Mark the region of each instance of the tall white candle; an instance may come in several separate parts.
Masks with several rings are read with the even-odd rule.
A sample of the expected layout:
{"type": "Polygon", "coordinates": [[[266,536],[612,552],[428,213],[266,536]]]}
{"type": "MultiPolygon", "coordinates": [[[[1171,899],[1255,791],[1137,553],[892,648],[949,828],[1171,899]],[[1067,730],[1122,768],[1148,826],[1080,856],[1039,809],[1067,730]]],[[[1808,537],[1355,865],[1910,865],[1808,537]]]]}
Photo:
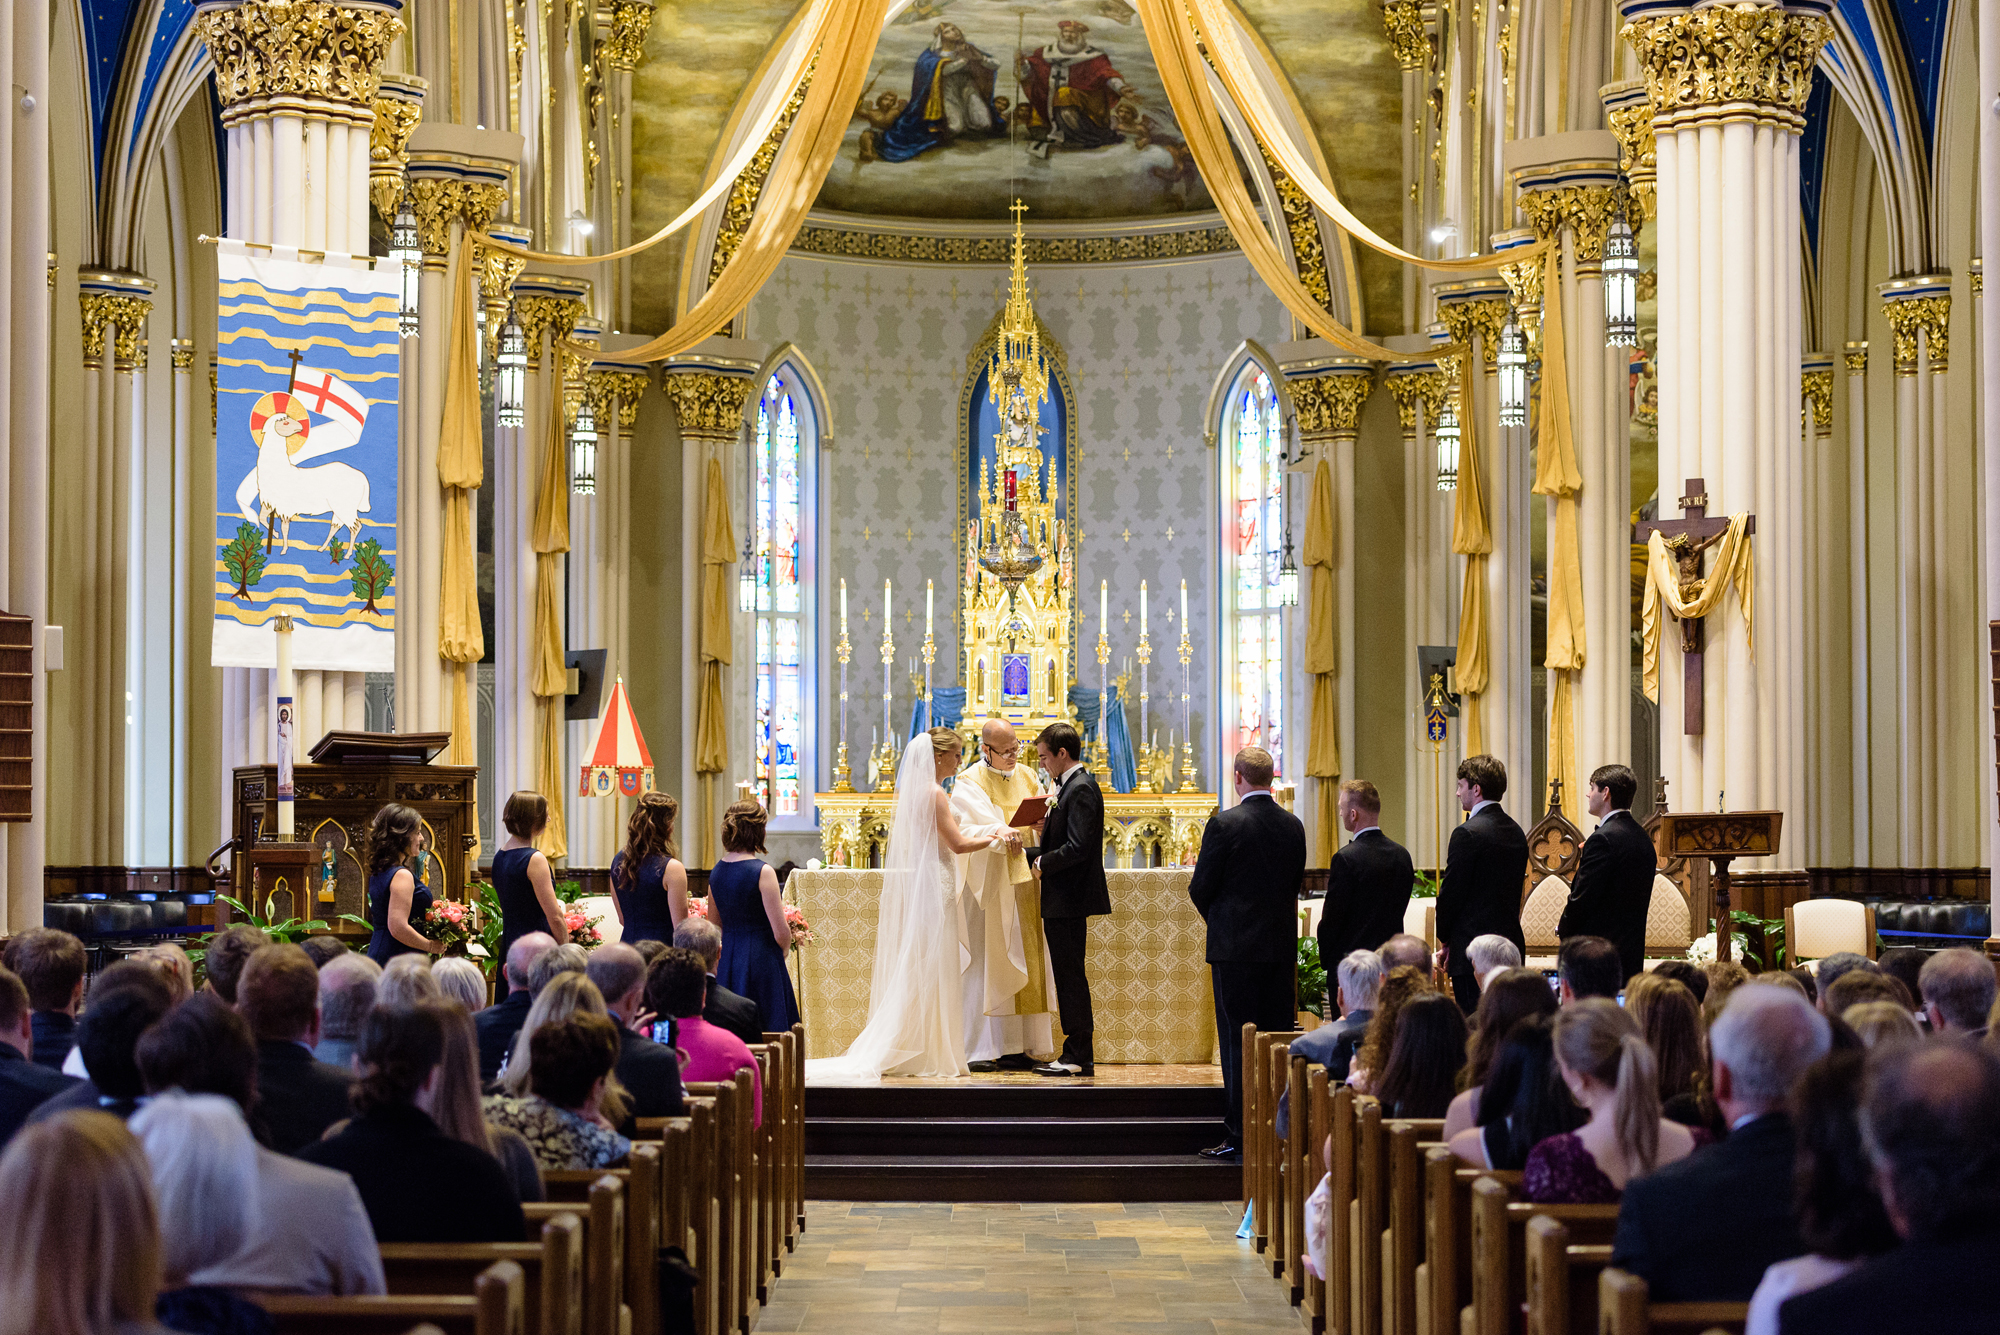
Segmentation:
{"type": "Polygon", "coordinates": [[[933,628],[933,581],[926,579],[926,632],[927,638],[931,636],[933,628]]]}
{"type": "Polygon", "coordinates": [[[1141,604],[1141,630],[1142,636],[1146,634],[1148,622],[1148,591],[1146,582],[1142,580],[1140,600],[1141,604]]]}
{"type": "Polygon", "coordinates": [[[840,613],[841,628],[844,634],[847,627],[847,583],[843,577],[840,582],[840,613]]]}
{"type": "Polygon", "coordinates": [[[1184,634],[1187,621],[1187,587],[1186,580],[1182,579],[1180,586],[1180,613],[1184,634]]]}
{"type": "Polygon", "coordinates": [[[889,629],[891,608],[891,582],[885,578],[884,585],[884,610],[885,632],[889,629]]]}
{"type": "Polygon", "coordinates": [[[1108,579],[1100,583],[1100,632],[1104,633],[1108,625],[1108,579]]]}

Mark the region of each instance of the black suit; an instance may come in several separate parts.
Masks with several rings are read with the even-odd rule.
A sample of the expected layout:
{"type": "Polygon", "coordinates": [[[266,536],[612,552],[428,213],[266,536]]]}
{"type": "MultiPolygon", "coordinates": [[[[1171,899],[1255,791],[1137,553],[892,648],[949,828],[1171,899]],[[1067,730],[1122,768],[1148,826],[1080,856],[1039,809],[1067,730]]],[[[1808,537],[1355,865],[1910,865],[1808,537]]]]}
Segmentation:
{"type": "Polygon", "coordinates": [[[1743,1125],[1723,1141],[1628,1183],[1623,1196],[1613,1246],[1612,1263],[1645,1279],[1653,1302],[1721,1301],[1748,1302],[1768,1265],[1807,1251],[1792,1213],[1795,1143],[1793,1125],[1785,1113],[1771,1113],[1743,1125]]]}
{"type": "Polygon", "coordinates": [[[526,1229],[519,1199],[498,1160],[485,1151],[447,1136],[429,1116],[409,1105],[389,1105],[354,1118],[337,1136],[309,1145],[296,1157],[349,1174],[359,1192],[379,1242],[521,1242],[526,1229]]]}
{"type": "Polygon", "coordinates": [[[1401,930],[1416,877],[1410,853],[1375,827],[1358,832],[1332,859],[1326,896],[1317,932],[1321,964],[1332,979],[1340,961],[1355,950],[1373,951],[1401,930]]]}
{"type": "Polygon", "coordinates": [[[516,1036],[523,1026],[534,996],[524,988],[511,992],[500,1001],[480,1011],[473,1016],[479,1047],[481,1082],[490,1082],[497,1078],[510,1053],[516,1036]]]}
{"type": "Polygon", "coordinates": [[[1643,969],[1646,924],[1658,859],[1651,838],[1628,810],[1612,811],[1580,847],[1578,868],[1557,931],[1558,937],[1597,936],[1611,942],[1618,950],[1624,978],[1629,979],[1643,969]]]}
{"type": "Polygon", "coordinates": [[[1436,931],[1440,942],[1449,949],[1448,970],[1458,1002],[1469,1014],[1477,1007],[1479,987],[1466,950],[1472,938],[1491,933],[1508,939],[1525,955],[1520,910],[1529,853],[1524,831],[1495,803],[1489,803],[1467,818],[1452,832],[1436,907],[1436,931]]]}
{"type": "Polygon", "coordinates": [[[1842,1278],[1788,1300],[1778,1309],[1781,1335],[1874,1335],[1886,1331],[1959,1332],[1993,1328],[1995,1311],[1991,1277],[2000,1266],[2000,1231],[1989,1226],[1945,1239],[1906,1242],[1842,1278]]]}
{"type": "Polygon", "coordinates": [[[1298,895],[1307,856],[1303,824],[1267,795],[1253,795],[1208,821],[1188,893],[1207,926],[1207,946],[1225,1093],[1225,1123],[1230,1143],[1241,1144],[1241,1026],[1247,1022],[1266,1032],[1292,1029],[1297,1015],[1295,988],[1298,895]]]}
{"type": "Polygon", "coordinates": [[[31,1060],[37,1064],[53,1070],[60,1071],[76,1041],[77,1018],[63,1011],[33,1011],[31,1015],[32,1047],[31,1060]]]}
{"type": "Polygon", "coordinates": [[[637,1118],[678,1117],[684,1112],[684,1092],[678,1059],[674,1049],[633,1032],[621,1024],[619,1029],[620,1053],[615,1066],[615,1075],[631,1096],[631,1108],[621,1132],[629,1135],[637,1118]]]}
{"type": "Polygon", "coordinates": [[[285,1040],[261,1040],[258,1044],[258,1115],[268,1130],[271,1150],[291,1155],[318,1140],[331,1125],[350,1116],[349,1092],[355,1079],[351,1072],[317,1061],[303,1044],[285,1040]]]}
{"type": "Polygon", "coordinates": [[[0,1042],[0,1147],[4,1147],[38,1106],[67,1089],[83,1082],[30,1061],[9,1043],[0,1042]]]}
{"type": "Polygon", "coordinates": [[[764,1042],[761,1007],[755,1000],[740,995],[721,985],[714,975],[710,973],[702,1017],[706,1022],[724,1029],[740,1038],[748,1045],[764,1042]]]}
{"type": "Polygon", "coordinates": [[[1059,1019],[1066,1038],[1059,1061],[1089,1069],[1094,1068],[1094,1016],[1086,967],[1088,918],[1112,912],[1103,862],[1104,825],[1103,798],[1095,778],[1079,763],[1065,773],[1054,804],[1044,822],[1038,862],[1044,934],[1057,993],[1059,1019]]]}

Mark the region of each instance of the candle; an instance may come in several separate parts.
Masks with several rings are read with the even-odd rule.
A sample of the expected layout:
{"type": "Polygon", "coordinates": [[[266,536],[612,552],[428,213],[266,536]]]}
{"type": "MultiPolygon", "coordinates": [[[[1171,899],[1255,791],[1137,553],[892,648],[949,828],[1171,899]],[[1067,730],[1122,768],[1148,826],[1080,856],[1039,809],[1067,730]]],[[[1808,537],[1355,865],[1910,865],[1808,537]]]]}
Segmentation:
{"type": "Polygon", "coordinates": [[[1143,637],[1147,632],[1148,616],[1148,591],[1146,582],[1142,580],[1140,601],[1141,605],[1141,633],[1143,637]]]}
{"type": "Polygon", "coordinates": [[[926,634],[927,638],[931,637],[933,626],[933,581],[927,579],[926,586],[926,634]]]}
{"type": "Polygon", "coordinates": [[[891,608],[891,582],[885,578],[884,585],[884,611],[885,635],[889,631],[891,608]]]}
{"type": "Polygon", "coordinates": [[[1183,634],[1185,634],[1188,614],[1187,609],[1187,587],[1186,580],[1182,579],[1180,587],[1180,609],[1183,634]]]}
{"type": "Polygon", "coordinates": [[[1004,473],[1005,483],[1005,510],[1011,512],[1017,509],[1017,476],[1015,471],[1010,468],[1004,473]]]}
{"type": "Polygon", "coordinates": [[[1101,634],[1105,632],[1108,625],[1108,581],[1101,581],[1100,590],[1100,630],[1101,634]]]}
{"type": "Polygon", "coordinates": [[[847,627],[847,589],[846,582],[843,577],[840,582],[840,618],[842,630],[844,634],[847,627]]]}

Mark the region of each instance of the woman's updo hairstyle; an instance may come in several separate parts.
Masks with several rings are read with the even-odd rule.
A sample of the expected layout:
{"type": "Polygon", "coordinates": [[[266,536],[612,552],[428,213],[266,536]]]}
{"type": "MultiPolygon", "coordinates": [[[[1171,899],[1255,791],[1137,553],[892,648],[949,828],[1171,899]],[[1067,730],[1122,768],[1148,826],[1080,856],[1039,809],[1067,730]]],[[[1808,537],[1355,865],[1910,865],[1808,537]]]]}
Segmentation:
{"type": "Polygon", "coordinates": [[[624,860],[617,868],[617,879],[621,888],[632,884],[643,865],[656,857],[674,858],[678,855],[673,836],[678,814],[678,800],[665,792],[650,791],[640,795],[628,823],[628,837],[623,850],[624,860]]]}
{"type": "Polygon", "coordinates": [[[1656,1060],[1634,1017],[1611,1000],[1599,997],[1582,1000],[1558,1010],[1554,1024],[1554,1046],[1561,1063],[1575,1074],[1590,1077],[1615,1092],[1614,1130],[1633,1176],[1652,1172],[1657,1163],[1661,1107],[1656,1060]]]}
{"type": "Polygon", "coordinates": [[[411,1105],[431,1073],[442,1061],[445,1047],[444,1002],[424,1001],[409,1005],[379,1006],[372,1010],[364,1023],[356,1053],[357,1065],[361,1073],[350,1098],[357,1116],[379,1109],[411,1105]]]}
{"type": "Polygon", "coordinates": [[[765,853],[765,832],[769,817],[760,803],[745,800],[734,803],[726,809],[722,821],[721,838],[726,851],[741,853],[765,853]]]}
{"type": "Polygon", "coordinates": [[[366,843],[370,878],[406,862],[411,852],[412,841],[421,829],[421,818],[413,808],[395,803],[387,803],[377,811],[371,822],[366,843]]]}
{"type": "Polygon", "coordinates": [[[939,757],[963,753],[963,742],[956,730],[948,727],[933,727],[927,732],[935,755],[939,757]]]}

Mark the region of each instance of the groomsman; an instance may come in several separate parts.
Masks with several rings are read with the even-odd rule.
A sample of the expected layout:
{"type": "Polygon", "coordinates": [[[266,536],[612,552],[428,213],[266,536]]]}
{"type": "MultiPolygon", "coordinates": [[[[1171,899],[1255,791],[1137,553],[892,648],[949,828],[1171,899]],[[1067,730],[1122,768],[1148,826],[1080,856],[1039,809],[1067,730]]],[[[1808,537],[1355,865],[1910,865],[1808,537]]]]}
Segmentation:
{"type": "Polygon", "coordinates": [[[1032,868],[1041,886],[1041,911],[1049,961],[1055,982],[1059,1020],[1066,1036],[1062,1051],[1055,1060],[1034,1069],[1045,1076],[1094,1075],[1094,1017],[1086,967],[1087,920],[1112,913],[1104,867],[1104,812],[1102,794],[1094,778],[1080,762],[1082,739],[1069,723],[1054,723],[1041,730],[1036,743],[1040,764],[1057,786],[1044,824],[1039,828],[1040,854],[1032,868]]]}
{"type": "Polygon", "coordinates": [[[1416,876],[1409,851],[1391,840],[1379,827],[1381,800],[1376,786],[1366,780],[1351,780],[1341,784],[1338,811],[1342,826],[1352,837],[1332,858],[1327,894],[1317,932],[1320,962],[1330,971],[1355,950],[1373,951],[1401,930],[1416,876]]]}
{"type": "Polygon", "coordinates": [[[1524,832],[1498,805],[1508,786],[1504,765],[1492,755],[1479,754],[1462,759],[1457,770],[1457,798],[1467,817],[1451,834],[1436,909],[1436,931],[1441,944],[1437,963],[1448,972],[1456,999],[1468,1015],[1476,1009],[1481,991],[1467,950],[1473,938],[1489,933],[1504,937],[1525,955],[1520,910],[1529,852],[1524,832]]]}
{"type": "Polygon", "coordinates": [[[1207,946],[1225,1092],[1225,1141],[1200,1153],[1213,1159],[1235,1158],[1242,1143],[1241,1026],[1249,1022],[1261,1031],[1289,1030],[1297,1018],[1295,979],[1298,895],[1307,856],[1302,822],[1275,802],[1271,789],[1275,763],[1269,752],[1253,745],[1238,752],[1233,766],[1238,805],[1213,816],[1207,824],[1188,893],[1207,926],[1207,946]]]}
{"type": "Polygon", "coordinates": [[[1643,970],[1645,934],[1658,855],[1650,838],[1630,810],[1637,790],[1636,777],[1625,765],[1606,765],[1590,775],[1587,810],[1601,822],[1581,846],[1577,871],[1556,933],[1562,940],[1591,935],[1610,941],[1618,949],[1622,983],[1643,970]]]}

